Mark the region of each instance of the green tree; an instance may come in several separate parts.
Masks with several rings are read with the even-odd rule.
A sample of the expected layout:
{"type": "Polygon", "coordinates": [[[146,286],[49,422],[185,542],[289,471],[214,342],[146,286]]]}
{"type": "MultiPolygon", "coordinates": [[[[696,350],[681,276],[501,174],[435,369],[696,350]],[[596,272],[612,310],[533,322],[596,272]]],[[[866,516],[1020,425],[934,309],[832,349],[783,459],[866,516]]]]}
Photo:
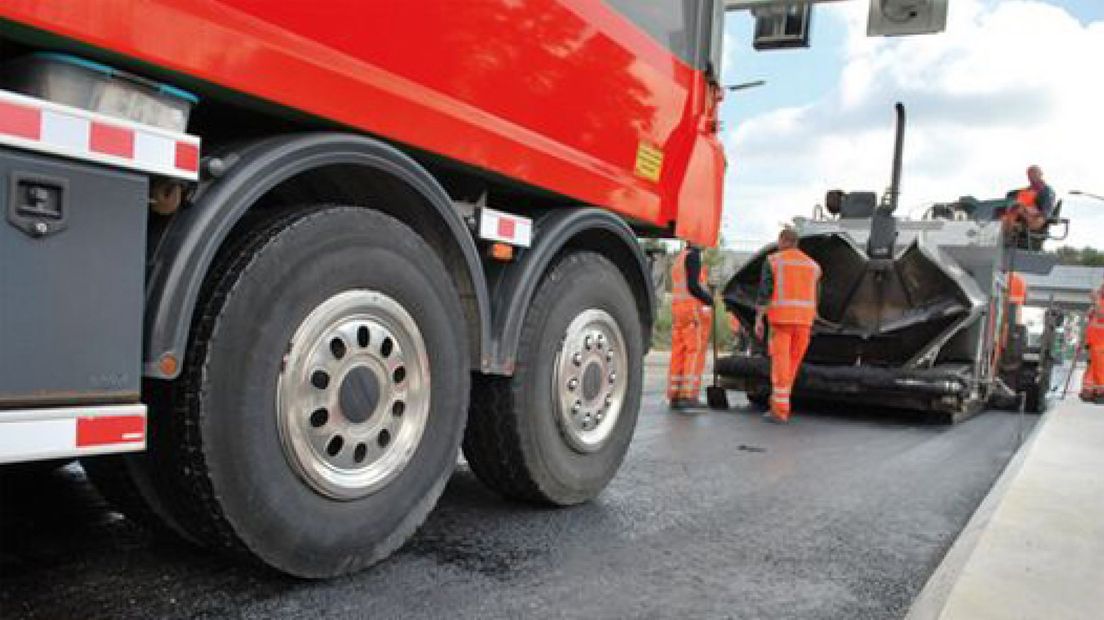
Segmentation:
{"type": "Polygon", "coordinates": [[[1079,249],[1071,246],[1063,246],[1052,252],[1058,259],[1060,264],[1067,265],[1094,266],[1104,266],[1104,254],[1096,249],[1088,246],[1079,249]]]}

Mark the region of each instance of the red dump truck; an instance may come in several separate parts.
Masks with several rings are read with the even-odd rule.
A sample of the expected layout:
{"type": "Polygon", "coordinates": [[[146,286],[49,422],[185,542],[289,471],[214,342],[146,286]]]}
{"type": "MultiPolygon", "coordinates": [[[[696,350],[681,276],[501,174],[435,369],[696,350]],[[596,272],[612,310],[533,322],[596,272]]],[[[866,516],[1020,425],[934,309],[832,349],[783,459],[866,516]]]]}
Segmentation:
{"type": "Polygon", "coordinates": [[[718,232],[724,159],[716,134],[722,1],[651,2],[628,0],[539,0],[270,2],[266,0],[6,0],[0,4],[0,430],[0,464],[78,458],[91,478],[127,514],[197,543],[245,555],[292,575],[323,578],[363,568],[397,549],[427,516],[463,452],[474,474],[503,496],[555,505],[582,503],[602,491],[623,460],[637,417],[653,310],[651,282],[637,236],[678,237],[711,245],[718,232]]]}

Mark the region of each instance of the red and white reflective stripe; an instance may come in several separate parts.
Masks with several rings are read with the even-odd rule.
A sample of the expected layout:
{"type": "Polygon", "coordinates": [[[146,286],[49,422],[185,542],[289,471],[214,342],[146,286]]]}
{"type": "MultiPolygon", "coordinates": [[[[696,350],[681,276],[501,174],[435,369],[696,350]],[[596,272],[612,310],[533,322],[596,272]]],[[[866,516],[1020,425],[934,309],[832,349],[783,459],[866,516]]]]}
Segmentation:
{"type": "Polygon", "coordinates": [[[491,209],[485,208],[480,209],[479,235],[482,239],[523,247],[530,247],[532,238],[532,224],[531,219],[491,209]]]}
{"type": "Polygon", "coordinates": [[[0,411],[0,464],[144,450],[146,442],[146,406],[139,404],[132,405],[55,408],[0,411]]]}
{"type": "Polygon", "coordinates": [[[137,123],[14,93],[0,90],[0,144],[188,180],[198,180],[200,141],[198,137],[137,123]]]}

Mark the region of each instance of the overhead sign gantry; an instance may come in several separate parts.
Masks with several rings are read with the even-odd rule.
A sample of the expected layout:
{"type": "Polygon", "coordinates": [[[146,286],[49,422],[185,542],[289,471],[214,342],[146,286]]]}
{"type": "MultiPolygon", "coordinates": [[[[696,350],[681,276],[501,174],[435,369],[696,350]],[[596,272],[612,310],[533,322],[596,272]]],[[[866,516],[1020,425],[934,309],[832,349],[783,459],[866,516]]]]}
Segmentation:
{"type": "MultiPolygon", "coordinates": [[[[838,2],[843,0],[725,0],[725,8],[730,11],[749,10],[756,21],[753,47],[757,50],[766,50],[808,47],[813,5],[828,2],[838,2]]],[[[869,0],[868,36],[897,36],[936,33],[944,30],[946,25],[948,0],[869,0]]]]}

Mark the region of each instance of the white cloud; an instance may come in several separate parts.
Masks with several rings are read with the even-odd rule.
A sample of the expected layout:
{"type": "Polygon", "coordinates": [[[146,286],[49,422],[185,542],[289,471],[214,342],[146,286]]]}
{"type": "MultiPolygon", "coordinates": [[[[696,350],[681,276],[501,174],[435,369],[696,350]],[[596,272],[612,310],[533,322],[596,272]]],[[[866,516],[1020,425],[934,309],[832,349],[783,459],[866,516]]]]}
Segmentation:
{"type": "Polygon", "coordinates": [[[727,31],[724,31],[722,41],[722,56],[721,63],[722,71],[729,67],[732,67],[738,61],[740,41],[734,36],[727,31]]]}
{"type": "MultiPolygon", "coordinates": [[[[1104,57],[1104,21],[1083,25],[1063,9],[1035,0],[953,0],[946,33],[890,39],[866,37],[866,2],[823,6],[823,17],[845,25],[848,32],[844,63],[838,88],[810,104],[742,119],[724,137],[731,165],[726,184],[726,217],[725,238],[769,240],[780,222],[809,212],[829,188],[883,190],[889,179],[893,136],[893,102],[901,100],[909,110],[901,211],[966,195],[991,199],[1025,183],[1024,170],[1030,163],[1040,163],[1060,196],[1069,189],[1104,192],[1102,149],[1104,142],[1104,74],[1098,65],[1104,57]]],[[[1104,203],[1068,198],[1064,213],[1074,219],[1069,244],[1104,246],[1104,239],[1094,232],[1104,228],[1104,203]]]]}

